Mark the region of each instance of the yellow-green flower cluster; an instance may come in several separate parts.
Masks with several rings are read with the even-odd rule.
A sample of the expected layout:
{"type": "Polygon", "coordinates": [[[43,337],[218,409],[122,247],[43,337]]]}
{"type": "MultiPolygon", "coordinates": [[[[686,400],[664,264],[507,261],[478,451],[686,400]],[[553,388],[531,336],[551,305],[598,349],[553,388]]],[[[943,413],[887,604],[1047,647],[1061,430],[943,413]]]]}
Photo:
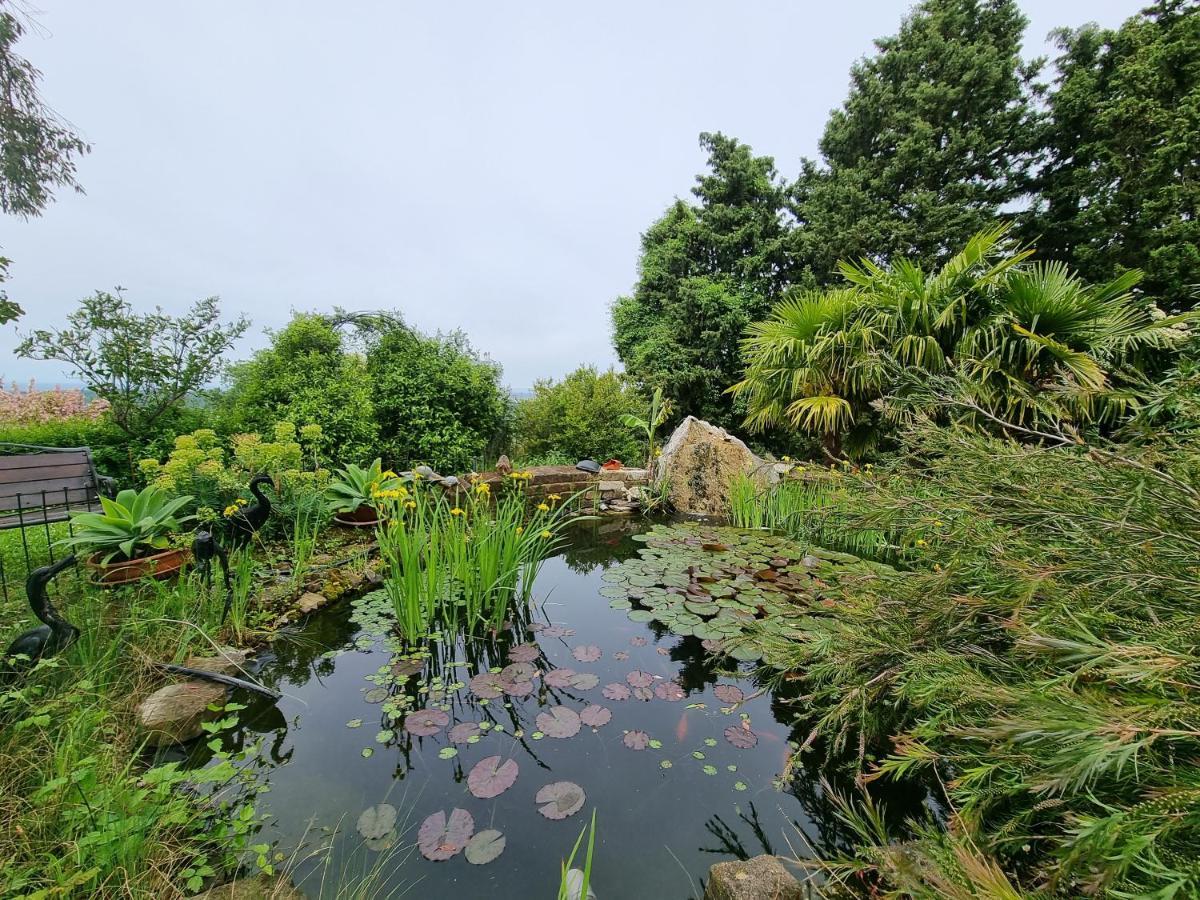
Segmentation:
{"type": "Polygon", "coordinates": [[[232,503],[225,507],[223,514],[225,518],[228,518],[235,514],[239,509],[247,504],[247,501],[243,498],[239,497],[232,503]]]}

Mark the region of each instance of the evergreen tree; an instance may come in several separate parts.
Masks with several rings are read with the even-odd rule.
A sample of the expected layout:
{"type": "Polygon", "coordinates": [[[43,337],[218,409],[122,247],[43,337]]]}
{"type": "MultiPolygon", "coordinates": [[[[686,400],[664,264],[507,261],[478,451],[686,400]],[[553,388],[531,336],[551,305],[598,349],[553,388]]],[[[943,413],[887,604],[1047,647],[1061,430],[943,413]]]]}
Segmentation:
{"type": "Polygon", "coordinates": [[[823,165],[806,159],[792,191],[792,208],[800,225],[794,232],[795,261],[823,285],[834,279],[838,259],[906,257],[926,266],[942,263],[975,233],[992,227],[1001,208],[1026,192],[1036,133],[1032,82],[1042,62],[1023,63],[1019,51],[1026,21],[1014,0],[924,0],[902,24],[898,35],[875,41],[879,52],[852,67],[850,96],[831,116],[820,143],[823,165]]]}
{"type": "Polygon", "coordinates": [[[632,295],[618,299],[613,307],[614,343],[627,372],[644,386],[661,387],[679,415],[694,414],[725,425],[735,424],[732,401],[723,391],[738,379],[740,366],[738,344],[746,325],[767,313],[789,279],[784,216],[785,190],[771,158],[754,156],[750,147],[722,134],[701,134],[701,144],[708,152],[708,172],[699,176],[693,192],[699,203],[677,200],[643,236],[639,279],[632,295]]]}
{"type": "Polygon", "coordinates": [[[1191,308],[1200,274],[1200,26],[1196,0],[1160,0],[1113,31],[1092,26],[1056,34],[1063,52],[1057,61],[1058,76],[1043,139],[1050,157],[1039,178],[1040,198],[1023,223],[1025,233],[1044,256],[1071,261],[1088,279],[1105,280],[1133,267],[1145,271],[1144,290],[1172,310],[1191,308]]]}

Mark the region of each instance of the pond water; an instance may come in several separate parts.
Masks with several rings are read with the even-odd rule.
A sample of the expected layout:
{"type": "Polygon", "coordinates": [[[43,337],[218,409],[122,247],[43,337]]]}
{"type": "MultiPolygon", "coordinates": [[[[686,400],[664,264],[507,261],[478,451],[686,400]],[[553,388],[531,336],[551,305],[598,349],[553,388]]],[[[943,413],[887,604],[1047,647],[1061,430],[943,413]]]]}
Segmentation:
{"type": "MultiPolygon", "coordinates": [[[[228,749],[260,743],[253,765],[270,786],[257,805],[269,815],[261,836],[290,858],[295,882],[309,897],[334,896],[365,877],[373,883],[366,896],[530,898],[556,896],[561,866],[595,809],[597,825],[592,884],[599,898],[700,898],[709,865],[722,860],[772,853],[799,857],[836,852],[847,844],[817,772],[805,772],[786,785],[779,778],[804,732],[792,732],[797,700],[762,689],[749,663],[717,662],[695,637],[676,637],[654,622],[635,622],[600,593],[604,570],[635,554],[638,521],[596,522],[578,532],[567,550],[547,562],[536,582],[533,614],[494,638],[463,641],[447,635],[412,678],[401,659],[401,678],[391,675],[395,651],[359,607],[342,604],[278,639],[258,677],[284,694],[277,704],[238,695],[247,704],[240,728],[224,737],[228,749]],[[476,832],[495,828],[506,836],[502,854],[484,865],[471,864],[461,851],[447,861],[431,862],[416,848],[419,825],[433,813],[469,812],[476,832]],[[512,647],[525,644],[515,655],[537,670],[529,694],[485,699],[472,688],[471,677],[511,664],[512,647]],[[517,762],[516,782],[493,798],[473,794],[467,777],[479,761],[494,756],[517,762]],[[579,809],[560,821],[543,816],[534,795],[556,781],[577,785],[586,796],[579,809]],[[399,812],[391,834],[368,842],[357,829],[363,811],[385,803],[399,812]],[[569,715],[548,712],[558,705],[577,713],[596,705],[611,712],[611,720],[566,737],[551,736],[579,724],[569,715]],[[421,737],[404,728],[402,707],[437,709],[421,737]],[[484,726],[472,742],[453,743],[451,729],[466,722],[484,726]],[[643,684],[651,699],[621,698],[643,684]]],[[[192,749],[191,764],[203,765],[210,751],[202,746],[192,749]]],[[[476,730],[467,724],[452,735],[461,741],[476,730]]],[[[602,721],[607,714],[594,709],[584,720],[602,721]]],[[[892,805],[901,811],[918,798],[892,805]]]]}

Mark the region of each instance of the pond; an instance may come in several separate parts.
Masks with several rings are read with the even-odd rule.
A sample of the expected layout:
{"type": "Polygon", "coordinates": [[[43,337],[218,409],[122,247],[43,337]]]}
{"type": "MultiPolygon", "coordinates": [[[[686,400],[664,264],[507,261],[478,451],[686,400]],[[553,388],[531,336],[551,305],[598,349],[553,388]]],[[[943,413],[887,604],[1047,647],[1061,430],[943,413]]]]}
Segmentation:
{"type": "MultiPolygon", "coordinates": [[[[367,877],[371,896],[530,898],[556,895],[561,866],[595,809],[597,822],[592,884],[599,898],[700,898],[709,865],[768,852],[800,857],[837,852],[847,841],[815,770],[784,783],[780,777],[805,732],[791,730],[799,700],[764,689],[750,662],[718,661],[696,636],[679,637],[654,621],[634,621],[602,592],[605,572],[636,553],[640,521],[601,521],[577,530],[565,551],[547,561],[536,582],[534,611],[494,638],[441,637],[428,658],[401,659],[371,598],[330,609],[277,640],[258,676],[284,695],[277,704],[246,697],[241,726],[224,737],[227,747],[260,743],[252,764],[271,787],[258,804],[269,815],[261,835],[289,858],[296,884],[310,897],[332,896],[367,877]],[[502,853],[485,864],[472,863],[502,847],[489,834],[461,853],[464,836],[442,833],[431,823],[419,848],[419,829],[429,816],[468,812],[475,833],[494,829],[504,834],[502,853]]],[[[204,745],[193,749],[189,762],[202,766],[211,752],[204,745]]],[[[920,800],[902,797],[894,812],[920,800]]]]}

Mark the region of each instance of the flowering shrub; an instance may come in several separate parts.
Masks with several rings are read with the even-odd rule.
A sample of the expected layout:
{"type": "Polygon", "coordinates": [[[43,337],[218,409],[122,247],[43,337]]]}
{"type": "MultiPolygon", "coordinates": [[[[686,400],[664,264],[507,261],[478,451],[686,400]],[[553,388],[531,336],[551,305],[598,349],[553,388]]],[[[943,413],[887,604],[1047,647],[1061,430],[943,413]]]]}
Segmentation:
{"type": "Polygon", "coordinates": [[[108,402],[97,397],[89,402],[81,389],[64,389],[57,386],[51,390],[39,390],[32,379],[24,390],[14,382],[9,388],[0,387],[0,423],[26,425],[53,422],[70,419],[98,420],[109,408],[108,402]]]}

